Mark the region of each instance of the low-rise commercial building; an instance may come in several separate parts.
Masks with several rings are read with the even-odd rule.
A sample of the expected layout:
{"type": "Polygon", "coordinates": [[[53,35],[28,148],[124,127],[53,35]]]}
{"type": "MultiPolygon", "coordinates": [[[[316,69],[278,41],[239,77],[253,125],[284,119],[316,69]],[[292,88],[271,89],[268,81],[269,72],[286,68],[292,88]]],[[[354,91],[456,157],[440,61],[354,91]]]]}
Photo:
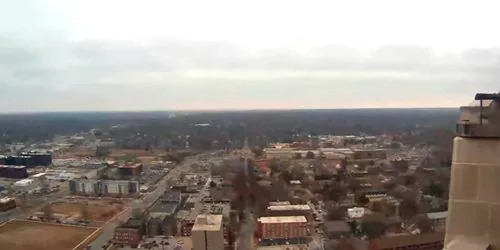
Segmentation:
{"type": "Polygon", "coordinates": [[[264,245],[271,244],[283,244],[287,243],[294,244],[304,243],[308,241],[309,229],[306,217],[304,216],[279,216],[277,217],[260,217],[258,220],[258,226],[257,233],[259,237],[259,243],[264,245]]]}
{"type": "Polygon", "coordinates": [[[113,240],[117,244],[128,245],[132,247],[137,247],[141,240],[145,230],[144,220],[140,219],[129,219],[126,223],[116,228],[113,240]]]}
{"type": "Polygon", "coordinates": [[[16,191],[29,192],[41,187],[41,182],[37,181],[39,180],[28,178],[30,179],[23,179],[18,181],[13,184],[13,187],[16,191]]]}
{"type": "Polygon", "coordinates": [[[222,220],[222,215],[207,215],[203,214],[197,216],[196,221],[192,229],[192,234],[191,236],[193,244],[193,250],[219,250],[224,249],[224,234],[222,220]]]}
{"type": "Polygon", "coordinates": [[[0,177],[18,179],[23,179],[28,177],[29,175],[25,166],[2,165],[0,165],[0,166],[0,177]]]}
{"type": "Polygon", "coordinates": [[[5,197],[0,199],[0,212],[4,212],[8,211],[17,207],[17,205],[15,199],[7,197],[5,197]]]}
{"type": "Polygon", "coordinates": [[[441,212],[427,213],[427,217],[431,222],[433,226],[434,230],[439,231],[444,230],[446,226],[446,220],[448,215],[448,211],[445,211],[441,212]]]}

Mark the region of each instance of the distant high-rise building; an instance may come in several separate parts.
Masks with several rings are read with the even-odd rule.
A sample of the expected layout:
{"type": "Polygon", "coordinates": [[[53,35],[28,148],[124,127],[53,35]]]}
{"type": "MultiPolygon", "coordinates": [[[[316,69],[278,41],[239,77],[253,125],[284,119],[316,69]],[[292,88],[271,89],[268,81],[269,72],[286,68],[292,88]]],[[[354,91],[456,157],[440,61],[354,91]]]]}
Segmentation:
{"type": "Polygon", "coordinates": [[[474,102],[468,106],[461,107],[461,115],[457,127],[457,136],[454,140],[453,155],[450,189],[449,210],[446,226],[445,249],[489,249],[489,245],[495,248],[500,247],[500,159],[500,94],[477,94],[474,102]]]}

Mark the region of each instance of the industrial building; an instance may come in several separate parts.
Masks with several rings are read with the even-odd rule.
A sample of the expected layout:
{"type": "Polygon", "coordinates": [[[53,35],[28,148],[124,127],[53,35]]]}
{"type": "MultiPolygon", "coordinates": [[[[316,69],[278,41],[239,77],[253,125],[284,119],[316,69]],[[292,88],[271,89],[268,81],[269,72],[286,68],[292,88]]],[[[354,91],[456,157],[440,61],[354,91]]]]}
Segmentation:
{"type": "Polygon", "coordinates": [[[309,240],[308,235],[310,234],[308,225],[306,217],[302,216],[280,216],[276,217],[260,217],[258,220],[258,227],[257,232],[259,236],[259,244],[263,245],[276,244],[286,244],[287,242],[290,244],[300,244],[305,243],[309,240]]]}
{"type": "Polygon", "coordinates": [[[191,236],[193,244],[193,250],[219,250],[224,249],[224,233],[222,221],[222,215],[207,215],[203,214],[197,216],[196,221],[192,229],[192,234],[191,236]]]}
{"type": "Polygon", "coordinates": [[[139,195],[139,181],[117,180],[110,180],[88,179],[75,179],[69,181],[69,190],[72,195],[81,195],[102,196],[125,197],[134,197],[139,195]]]}
{"type": "Polygon", "coordinates": [[[0,166],[0,177],[16,179],[23,179],[28,177],[29,175],[25,166],[2,165],[0,165],[0,166]]]}
{"type": "Polygon", "coordinates": [[[14,198],[4,197],[5,198],[0,198],[0,212],[5,212],[10,210],[16,208],[17,205],[15,200],[14,198]]]}
{"type": "Polygon", "coordinates": [[[120,226],[116,228],[113,240],[115,244],[121,244],[130,246],[134,248],[138,246],[141,240],[143,235],[144,235],[145,227],[144,223],[142,219],[136,219],[131,218],[127,222],[120,226]]]}

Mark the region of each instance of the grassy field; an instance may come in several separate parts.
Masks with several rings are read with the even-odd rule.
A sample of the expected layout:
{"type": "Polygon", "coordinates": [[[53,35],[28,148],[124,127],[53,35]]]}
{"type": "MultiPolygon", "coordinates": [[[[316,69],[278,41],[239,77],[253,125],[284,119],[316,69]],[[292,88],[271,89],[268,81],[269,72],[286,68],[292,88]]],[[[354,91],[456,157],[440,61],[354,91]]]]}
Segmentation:
{"type": "Polygon", "coordinates": [[[54,250],[71,250],[96,230],[95,228],[89,228],[61,225],[37,222],[14,220],[16,221],[11,221],[0,227],[0,249],[19,250],[49,249],[54,250]]]}

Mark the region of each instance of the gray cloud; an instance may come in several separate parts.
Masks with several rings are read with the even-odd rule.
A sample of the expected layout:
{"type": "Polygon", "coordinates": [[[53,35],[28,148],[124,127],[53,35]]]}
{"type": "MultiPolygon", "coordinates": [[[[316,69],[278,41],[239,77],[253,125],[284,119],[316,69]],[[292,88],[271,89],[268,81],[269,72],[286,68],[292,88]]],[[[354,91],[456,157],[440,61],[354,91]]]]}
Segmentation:
{"type": "Polygon", "coordinates": [[[161,109],[205,107],[229,108],[236,107],[260,107],[265,104],[293,107],[316,106],[336,108],[351,105],[390,105],[408,100],[428,100],[428,106],[465,102],[475,91],[498,91],[500,49],[472,49],[456,55],[436,55],[431,49],[414,46],[385,46],[370,52],[339,45],[318,47],[303,51],[282,48],[259,50],[246,48],[223,42],[202,42],[171,39],[158,41],[152,44],[117,43],[96,41],[71,42],[58,39],[36,42],[4,36],[0,37],[0,55],[0,112],[20,111],[67,110],[96,110],[161,109]],[[216,70],[229,73],[235,70],[303,72],[305,74],[254,79],[198,78],[194,79],[186,78],[183,73],[198,70],[216,70]],[[316,72],[350,72],[368,76],[360,78],[349,74],[332,77],[316,72]],[[391,74],[409,74],[402,78],[393,78],[391,74]],[[362,97],[362,102],[352,100],[354,96],[362,97]],[[388,74],[371,78],[372,73],[388,74]]]}

